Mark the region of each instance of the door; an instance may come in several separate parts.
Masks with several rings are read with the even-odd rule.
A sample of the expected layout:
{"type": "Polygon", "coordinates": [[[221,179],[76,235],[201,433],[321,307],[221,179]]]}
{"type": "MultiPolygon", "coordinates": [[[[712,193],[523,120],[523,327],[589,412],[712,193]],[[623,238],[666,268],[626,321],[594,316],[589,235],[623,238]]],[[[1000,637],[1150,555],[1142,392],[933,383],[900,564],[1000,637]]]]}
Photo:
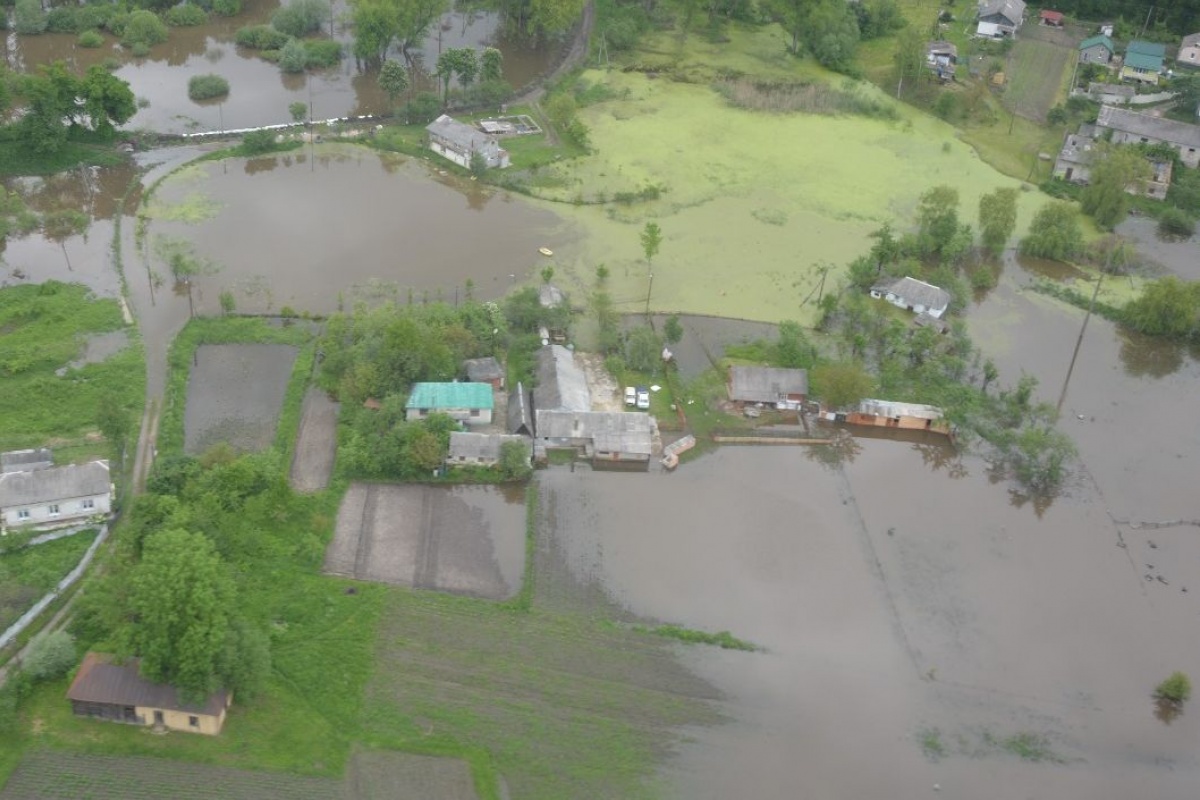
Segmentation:
{"type": "Polygon", "coordinates": [[[164,725],[164,716],[163,711],[159,710],[154,710],[154,721],[155,725],[164,725]]]}

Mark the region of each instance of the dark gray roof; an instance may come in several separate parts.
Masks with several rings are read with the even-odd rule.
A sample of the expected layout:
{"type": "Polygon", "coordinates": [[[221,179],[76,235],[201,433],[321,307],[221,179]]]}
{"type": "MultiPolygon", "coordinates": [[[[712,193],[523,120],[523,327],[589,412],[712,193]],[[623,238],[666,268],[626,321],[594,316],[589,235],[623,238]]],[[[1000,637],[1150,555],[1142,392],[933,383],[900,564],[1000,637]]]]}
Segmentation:
{"type": "Polygon", "coordinates": [[[504,378],[504,371],[496,358],[492,357],[470,359],[464,361],[465,370],[469,381],[476,382],[487,382],[504,378]]]}
{"type": "Polygon", "coordinates": [[[745,402],[775,403],[788,395],[794,394],[807,395],[808,390],[806,370],[747,366],[732,366],[730,370],[729,395],[731,400],[745,402]]]}
{"type": "Polygon", "coordinates": [[[530,409],[530,398],[522,383],[518,382],[516,388],[510,395],[507,410],[507,429],[510,434],[522,433],[531,436],[534,430],[532,417],[530,409]]]}
{"type": "Polygon", "coordinates": [[[536,413],[544,410],[589,411],[591,407],[589,390],[584,372],[575,362],[573,352],[560,345],[548,345],[538,350],[538,362],[537,369],[538,385],[533,391],[533,407],[536,413]]]}
{"type": "Polygon", "coordinates": [[[941,54],[945,54],[957,57],[957,47],[953,43],[946,41],[930,41],[927,46],[927,52],[934,55],[941,54]]]}
{"type": "Polygon", "coordinates": [[[107,461],[94,461],[90,463],[47,468],[34,471],[7,473],[0,475],[0,508],[65,500],[106,494],[111,491],[111,478],[107,461]]]}
{"type": "Polygon", "coordinates": [[[1056,160],[1070,164],[1091,164],[1093,140],[1080,134],[1072,134],[1068,133],[1065,138],[1064,144],[1056,160]]]}
{"type": "Polygon", "coordinates": [[[650,455],[652,450],[652,420],[649,414],[644,412],[579,412],[538,410],[536,414],[538,439],[563,440],[592,440],[595,448],[603,451],[650,455]]]}
{"type": "Polygon", "coordinates": [[[891,284],[874,287],[872,291],[880,291],[884,293],[891,293],[905,300],[907,305],[921,305],[928,309],[946,308],[951,300],[949,293],[937,286],[909,277],[904,277],[891,284]]]}
{"type": "Polygon", "coordinates": [[[43,469],[53,466],[53,458],[52,451],[48,448],[38,448],[5,452],[0,454],[0,473],[29,471],[43,469]]]}
{"type": "Polygon", "coordinates": [[[444,140],[467,152],[472,152],[496,141],[493,137],[469,125],[458,121],[447,115],[443,114],[427,126],[427,132],[444,140]]]}
{"type": "Polygon", "coordinates": [[[1097,121],[1098,127],[1107,128],[1180,146],[1200,148],[1200,126],[1162,118],[1105,105],[1100,111],[1097,121]]]}
{"type": "Polygon", "coordinates": [[[90,651],[85,657],[67,694],[68,700],[112,705],[139,706],[196,714],[219,715],[227,705],[228,693],[224,690],[213,693],[202,703],[184,702],[174,686],[153,683],[141,677],[138,671],[140,660],[135,657],[122,666],[111,662],[113,657],[90,651]]]}
{"type": "Polygon", "coordinates": [[[528,453],[531,446],[531,440],[523,436],[515,435],[480,433],[468,432],[450,432],[449,459],[453,460],[460,457],[489,459],[494,461],[499,459],[501,447],[505,442],[515,442],[521,444],[528,453]]]}
{"type": "Polygon", "coordinates": [[[995,15],[1001,15],[1015,24],[1022,19],[1026,9],[1026,4],[1021,0],[981,0],[979,7],[979,18],[987,17],[995,15]]]}

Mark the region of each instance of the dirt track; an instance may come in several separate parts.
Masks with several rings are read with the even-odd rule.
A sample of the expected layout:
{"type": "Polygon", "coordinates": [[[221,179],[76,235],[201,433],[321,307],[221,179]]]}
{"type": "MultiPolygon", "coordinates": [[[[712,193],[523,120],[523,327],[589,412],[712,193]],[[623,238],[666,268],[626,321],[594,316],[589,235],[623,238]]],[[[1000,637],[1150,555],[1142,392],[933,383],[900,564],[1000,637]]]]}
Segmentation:
{"type": "Polygon", "coordinates": [[[293,489],[299,492],[316,492],[327,487],[332,473],[336,454],[336,430],[339,405],[323,391],[311,386],[304,399],[300,424],[290,471],[290,482],[293,489]]]}

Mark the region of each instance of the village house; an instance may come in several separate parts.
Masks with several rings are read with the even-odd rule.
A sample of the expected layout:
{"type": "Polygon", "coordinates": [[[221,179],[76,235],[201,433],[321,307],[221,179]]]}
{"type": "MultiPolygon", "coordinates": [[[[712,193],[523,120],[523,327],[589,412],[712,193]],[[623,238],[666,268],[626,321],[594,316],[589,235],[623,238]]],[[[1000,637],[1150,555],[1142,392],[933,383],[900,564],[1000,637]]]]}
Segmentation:
{"type": "Polygon", "coordinates": [[[1130,41],[1127,47],[1119,74],[1122,80],[1129,80],[1152,85],[1157,85],[1162,72],[1165,55],[1165,48],[1163,44],[1140,41],[1130,41]]]}
{"type": "Polygon", "coordinates": [[[503,390],[505,385],[505,374],[503,368],[495,357],[485,357],[487,358],[468,359],[464,361],[464,369],[468,381],[476,383],[487,383],[496,391],[503,390]]]}
{"type": "Polygon", "coordinates": [[[112,656],[89,651],[78,669],[67,695],[76,716],[177,731],[215,735],[221,732],[228,708],[232,702],[232,693],[225,690],[216,691],[201,703],[185,702],[175,687],[150,682],[139,675],[139,659],[134,658],[122,665],[114,663],[112,656]]]}
{"type": "Polygon", "coordinates": [[[1041,25],[1046,26],[1060,28],[1064,27],[1064,16],[1062,12],[1045,9],[1039,13],[1039,21],[1041,25]]]}
{"type": "Polygon", "coordinates": [[[872,287],[870,291],[871,298],[883,299],[896,306],[920,314],[924,313],[935,318],[941,318],[948,308],[951,299],[949,293],[938,287],[910,277],[905,277],[891,284],[872,287]]]}
{"type": "Polygon", "coordinates": [[[447,466],[494,466],[500,462],[502,445],[511,442],[519,444],[524,451],[528,463],[531,449],[530,439],[520,435],[491,434],[472,432],[451,432],[448,455],[446,462],[447,466]]]}
{"type": "Polygon", "coordinates": [[[779,409],[797,410],[807,399],[808,386],[807,371],[802,369],[775,368],[748,366],[730,366],[727,388],[730,400],[739,404],[763,404],[779,409]]]}
{"type": "Polygon", "coordinates": [[[1179,51],[1176,60],[1177,64],[1195,67],[1200,67],[1200,33],[1194,33],[1183,37],[1179,51]]]}
{"type": "Polygon", "coordinates": [[[542,411],[566,411],[583,412],[591,410],[591,399],[585,374],[575,361],[573,352],[563,346],[554,344],[542,347],[538,351],[536,368],[537,384],[532,394],[532,404],[535,414],[542,411]]]}
{"type": "Polygon", "coordinates": [[[470,168],[473,156],[477,154],[482,156],[488,168],[507,168],[510,164],[508,152],[500,147],[498,140],[493,136],[443,114],[426,127],[429,148],[434,152],[465,168],[470,168]]]}
{"type": "Polygon", "coordinates": [[[418,383],[413,386],[406,404],[406,419],[410,421],[423,419],[433,413],[445,414],[462,423],[472,426],[487,425],[491,423],[494,409],[494,398],[492,386],[485,383],[451,382],[447,383],[418,383]]]}
{"type": "Polygon", "coordinates": [[[949,435],[952,431],[951,426],[943,419],[944,415],[942,409],[934,406],[874,399],[865,399],[860,402],[855,410],[847,412],[823,412],[823,418],[856,425],[907,430],[923,430],[949,435]]]}
{"type": "Polygon", "coordinates": [[[950,79],[955,75],[957,63],[957,48],[953,43],[942,41],[935,41],[927,43],[926,67],[936,74],[939,79],[950,79]]]}
{"type": "Polygon", "coordinates": [[[509,397],[507,408],[507,430],[509,434],[532,437],[534,432],[530,393],[525,390],[523,384],[519,381],[516,387],[509,397]]]}
{"type": "Polygon", "coordinates": [[[1021,0],[980,0],[978,10],[978,24],[976,32],[976,36],[988,38],[1000,38],[1013,37],[1024,21],[1026,8],[1026,4],[1021,0]]]}
{"type": "Polygon", "coordinates": [[[1111,141],[1115,144],[1166,144],[1179,151],[1181,162],[1192,169],[1200,166],[1200,126],[1109,106],[1100,109],[1096,124],[1099,134],[1111,130],[1111,141]]]}
{"type": "Polygon", "coordinates": [[[645,412],[591,412],[549,411],[538,409],[535,414],[536,434],[534,449],[535,459],[544,463],[550,450],[573,450],[591,459],[594,468],[648,470],[653,448],[655,426],[653,418],[645,412]]]}
{"type": "MultiPolygon", "coordinates": [[[[1054,166],[1053,177],[1082,185],[1089,184],[1091,163],[1094,153],[1095,136],[1097,129],[1095,125],[1083,124],[1078,133],[1067,134],[1054,166]]],[[[1173,162],[1146,158],[1151,167],[1151,174],[1142,187],[1132,186],[1126,188],[1130,194],[1140,194],[1153,199],[1164,200],[1171,182],[1173,162]]]]}
{"type": "Polygon", "coordinates": [[[1089,63],[1109,65],[1116,51],[1112,41],[1108,36],[1101,34],[1083,40],[1079,46],[1079,62],[1084,63],[1089,63]]]}
{"type": "Polygon", "coordinates": [[[46,462],[48,451],[17,451],[7,454],[4,463],[6,471],[0,474],[0,533],[6,533],[10,528],[26,526],[39,529],[65,527],[111,513],[113,489],[109,463],[104,460],[54,467],[46,462]]]}

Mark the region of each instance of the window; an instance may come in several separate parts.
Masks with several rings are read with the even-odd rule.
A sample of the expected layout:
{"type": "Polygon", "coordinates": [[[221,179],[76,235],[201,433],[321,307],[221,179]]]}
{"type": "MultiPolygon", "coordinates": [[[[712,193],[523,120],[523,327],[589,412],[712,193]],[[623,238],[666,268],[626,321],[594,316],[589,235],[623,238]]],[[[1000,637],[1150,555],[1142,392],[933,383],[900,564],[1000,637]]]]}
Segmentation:
{"type": "Polygon", "coordinates": [[[48,507],[48,514],[51,516],[58,516],[60,512],[59,504],[50,504],[48,507]]]}
{"type": "Polygon", "coordinates": [[[81,508],[85,510],[91,510],[95,508],[94,500],[89,498],[81,501],[81,508]]]}
{"type": "Polygon", "coordinates": [[[476,417],[480,416],[480,410],[478,409],[471,409],[470,412],[470,416],[472,417],[476,417]]]}
{"type": "Polygon", "coordinates": [[[197,716],[189,716],[188,721],[190,727],[197,728],[199,727],[199,720],[197,716]]]}
{"type": "Polygon", "coordinates": [[[26,520],[30,518],[30,514],[29,510],[25,509],[20,509],[17,513],[17,518],[20,520],[26,520]]]}

